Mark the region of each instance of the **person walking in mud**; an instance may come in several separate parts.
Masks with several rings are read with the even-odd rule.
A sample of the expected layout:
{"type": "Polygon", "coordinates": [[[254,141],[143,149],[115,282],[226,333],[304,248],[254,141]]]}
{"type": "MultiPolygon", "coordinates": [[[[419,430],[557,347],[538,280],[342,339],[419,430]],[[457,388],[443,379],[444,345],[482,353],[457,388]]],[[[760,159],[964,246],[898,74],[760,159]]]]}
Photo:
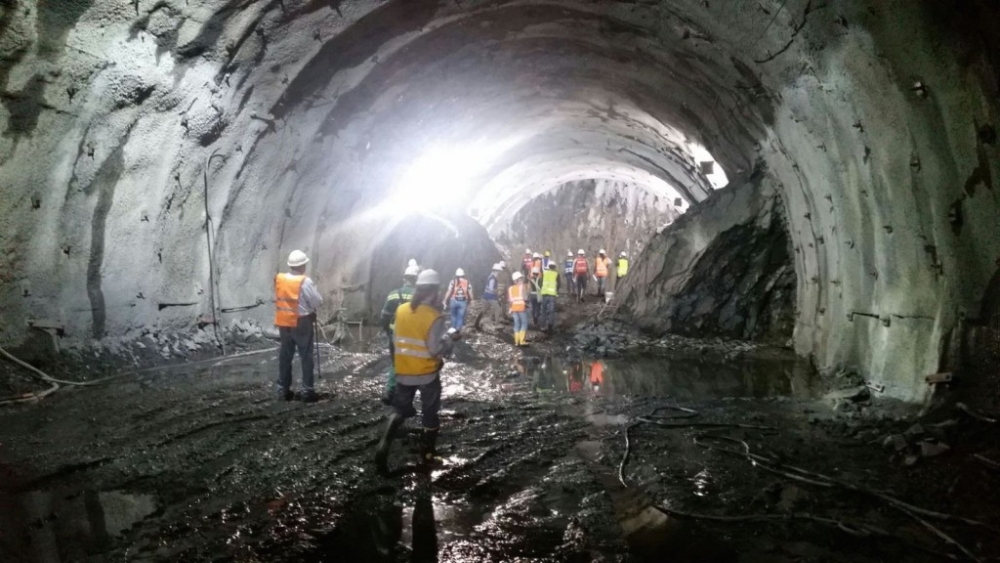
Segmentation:
{"type": "Polygon", "coordinates": [[[555,324],[556,308],[556,301],[561,281],[557,263],[554,261],[550,261],[548,270],[543,273],[541,288],[542,309],[541,320],[541,328],[547,332],[551,332],[554,328],[555,324]]]}
{"type": "Polygon", "coordinates": [[[287,401],[293,400],[294,394],[291,389],[292,379],[292,363],[297,349],[300,357],[302,372],[303,402],[315,402],[317,397],[314,387],[314,326],[317,312],[323,300],[313,280],[304,274],[309,260],[307,255],[299,250],[294,250],[289,256],[287,263],[291,273],[279,273],[275,278],[275,324],[278,328],[280,339],[278,392],[280,397],[287,401]]]}
{"type": "Polygon", "coordinates": [[[589,264],[584,249],[580,248],[578,252],[576,260],[574,261],[573,272],[575,284],[575,292],[578,302],[583,303],[589,275],[589,264]]]}
{"type": "Polygon", "coordinates": [[[526,333],[528,320],[527,305],[527,290],[525,284],[525,278],[521,272],[514,272],[512,276],[513,282],[508,291],[508,301],[509,313],[512,317],[513,321],[513,340],[516,347],[526,346],[526,333]]]}
{"type": "MultiPolygon", "coordinates": [[[[416,280],[419,273],[419,267],[415,260],[410,259],[410,263],[404,271],[404,285],[389,293],[381,313],[380,320],[388,338],[388,347],[390,359],[395,355],[393,336],[396,310],[403,304],[409,302],[414,293],[416,280]]],[[[394,367],[390,364],[386,387],[381,401],[387,405],[391,405],[391,396],[394,390],[396,382],[394,367]]]]}
{"type": "Polygon", "coordinates": [[[501,317],[501,312],[499,300],[499,278],[501,267],[499,263],[493,265],[491,272],[487,279],[483,294],[483,299],[487,302],[490,320],[497,325],[501,317]]]}
{"type": "Polygon", "coordinates": [[[421,404],[421,421],[423,429],[420,451],[421,465],[426,466],[433,462],[436,452],[436,443],[439,430],[439,413],[441,398],[440,371],[443,365],[443,359],[451,352],[454,341],[460,338],[459,331],[446,329],[445,315],[434,306],[439,303],[440,277],[435,270],[423,270],[417,279],[415,292],[409,303],[399,307],[396,312],[394,339],[395,352],[393,357],[397,383],[392,399],[392,412],[388,418],[376,452],[375,461],[378,470],[384,473],[388,471],[388,454],[397,431],[406,419],[417,414],[412,402],[419,391],[421,404]]]}

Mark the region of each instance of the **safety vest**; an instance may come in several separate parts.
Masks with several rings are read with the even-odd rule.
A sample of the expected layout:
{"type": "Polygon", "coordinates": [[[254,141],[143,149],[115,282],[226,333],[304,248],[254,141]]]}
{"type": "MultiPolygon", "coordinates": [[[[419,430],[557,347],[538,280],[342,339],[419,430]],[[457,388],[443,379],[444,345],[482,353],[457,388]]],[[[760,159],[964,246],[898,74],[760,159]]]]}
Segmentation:
{"type": "Polygon", "coordinates": [[[606,257],[602,258],[603,257],[598,256],[595,261],[595,275],[600,278],[607,277],[608,273],[608,263],[610,259],[606,257]]]}
{"type": "Polygon", "coordinates": [[[624,277],[627,275],[629,267],[629,263],[628,259],[624,258],[620,258],[618,262],[617,269],[617,276],[620,278],[624,277]]]}
{"type": "MultiPolygon", "coordinates": [[[[389,294],[386,301],[396,301],[396,310],[402,305],[407,303],[411,300],[415,290],[414,286],[406,285],[389,294]]],[[[394,329],[395,321],[395,309],[393,312],[393,318],[389,326],[390,331],[394,329]]]]}
{"type": "Polygon", "coordinates": [[[513,312],[522,312],[526,310],[526,304],[524,292],[524,285],[515,283],[508,290],[508,301],[510,305],[510,310],[513,312]]]}
{"type": "Polygon", "coordinates": [[[546,257],[542,259],[542,264],[543,272],[548,270],[550,262],[551,262],[551,258],[547,257],[546,257]]]}
{"type": "Polygon", "coordinates": [[[564,263],[564,274],[572,274],[574,269],[574,260],[570,259],[566,259],[564,263]]]}
{"type": "Polygon", "coordinates": [[[469,281],[465,278],[457,278],[451,282],[451,291],[448,295],[447,299],[451,299],[453,298],[460,301],[466,300],[469,292],[469,281]]]}
{"type": "Polygon", "coordinates": [[[522,268],[526,274],[531,272],[532,265],[532,256],[525,256],[522,260],[522,268]]]}
{"type": "Polygon", "coordinates": [[[544,296],[548,295],[551,296],[555,296],[559,293],[557,291],[559,274],[557,271],[549,269],[543,275],[543,281],[541,289],[541,294],[544,296]]]}
{"type": "Polygon", "coordinates": [[[579,257],[574,260],[574,266],[573,270],[576,275],[585,274],[588,272],[588,263],[586,259],[587,258],[579,257]]]}
{"type": "Polygon", "coordinates": [[[536,259],[532,263],[531,277],[538,279],[537,278],[543,270],[542,267],[542,263],[541,259],[536,259]],[[539,272],[537,275],[535,272],[536,268],[539,272]]]}
{"type": "Polygon", "coordinates": [[[307,276],[283,273],[279,273],[275,279],[275,295],[276,311],[274,324],[279,327],[293,328],[297,326],[298,320],[298,304],[301,287],[307,276]]]}
{"type": "Polygon", "coordinates": [[[409,303],[397,309],[394,336],[394,366],[396,375],[400,377],[429,375],[440,370],[442,365],[441,360],[433,357],[430,353],[429,345],[427,341],[432,325],[442,314],[435,309],[427,305],[420,305],[414,311],[409,303]]]}

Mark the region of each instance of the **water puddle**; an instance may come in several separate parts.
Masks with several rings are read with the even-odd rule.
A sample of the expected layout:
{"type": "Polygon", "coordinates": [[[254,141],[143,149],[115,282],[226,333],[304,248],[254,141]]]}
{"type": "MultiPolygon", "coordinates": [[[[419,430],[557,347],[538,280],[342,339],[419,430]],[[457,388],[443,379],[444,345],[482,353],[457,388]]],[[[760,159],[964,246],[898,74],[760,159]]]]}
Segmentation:
{"type": "Polygon", "coordinates": [[[99,491],[87,490],[74,492],[60,491],[33,491],[15,496],[10,496],[0,493],[0,552],[4,560],[28,563],[56,563],[77,560],[105,552],[113,547],[114,542],[139,522],[156,512],[157,504],[153,496],[132,494],[121,491],[99,491]]]}
{"type": "Polygon", "coordinates": [[[611,396],[669,396],[678,400],[699,400],[728,397],[754,397],[789,396],[799,398],[813,397],[817,392],[812,368],[804,361],[781,359],[740,360],[728,362],[665,358],[613,359],[592,359],[570,360],[550,356],[542,358],[526,358],[515,363],[512,374],[529,384],[534,391],[611,396]]]}

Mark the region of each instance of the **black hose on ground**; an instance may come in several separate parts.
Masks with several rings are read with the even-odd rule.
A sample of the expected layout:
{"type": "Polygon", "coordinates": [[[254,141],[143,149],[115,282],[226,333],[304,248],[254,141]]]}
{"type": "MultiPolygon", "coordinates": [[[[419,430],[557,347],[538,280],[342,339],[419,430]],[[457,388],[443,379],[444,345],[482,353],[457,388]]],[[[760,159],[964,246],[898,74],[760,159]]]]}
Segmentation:
{"type": "MultiPolygon", "coordinates": [[[[744,458],[757,468],[804,483],[827,488],[838,487],[868,495],[883,501],[919,523],[947,544],[959,550],[971,560],[979,563],[983,561],[950,535],[933,525],[922,517],[962,523],[1000,533],[998,529],[985,523],[964,517],[928,510],[895,498],[882,491],[861,486],[822,474],[782,463],[768,457],[753,453],[748,443],[739,439],[702,432],[693,437],[695,444],[705,449],[744,458]],[[742,448],[737,450],[709,445],[712,440],[739,444],[742,448]]],[[[860,537],[875,535],[895,537],[876,527],[866,524],[847,523],[843,521],[804,514],[786,515],[765,514],[734,516],[722,516],[687,513],[653,503],[653,508],[667,515],[726,522],[804,520],[834,525],[846,533],[860,537]]],[[[648,416],[638,418],[624,430],[625,450],[619,466],[619,479],[624,487],[629,488],[624,471],[631,454],[632,446],[630,432],[638,426],[649,424],[667,428],[684,428],[699,425],[709,425],[722,428],[774,429],[770,427],[737,424],[693,423],[664,423],[663,420],[695,417],[699,412],[682,407],[669,406],[655,408],[648,416]],[[657,417],[658,412],[666,409],[683,411],[683,416],[657,417]]],[[[928,552],[920,545],[915,547],[928,552]]]]}

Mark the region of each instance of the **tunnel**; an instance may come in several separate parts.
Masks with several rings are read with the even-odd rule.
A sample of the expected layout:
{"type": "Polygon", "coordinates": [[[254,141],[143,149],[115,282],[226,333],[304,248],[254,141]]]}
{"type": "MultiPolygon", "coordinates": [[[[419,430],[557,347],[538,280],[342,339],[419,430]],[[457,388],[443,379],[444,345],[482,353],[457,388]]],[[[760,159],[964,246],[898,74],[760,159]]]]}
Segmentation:
{"type": "MultiPolygon", "coordinates": [[[[0,6],[0,531],[0,558],[7,561],[142,560],[153,561],[881,561],[992,560],[1000,554],[999,527],[1000,299],[1000,6],[989,0],[10,0],[0,6]],[[401,364],[391,300],[412,260],[418,272],[438,271],[441,288],[426,301],[451,327],[458,269],[473,295],[438,371],[441,423],[433,470],[413,462],[428,436],[422,386],[414,419],[395,433],[389,475],[371,462],[393,412],[378,399],[401,364]],[[320,298],[298,356],[317,356],[316,394],[274,390],[291,330],[274,326],[292,251],[304,252],[320,298]],[[511,275],[536,253],[554,261],[559,280],[549,328],[531,316],[523,347],[509,315],[511,275]],[[580,255],[589,263],[580,300],[563,274],[580,255]],[[610,258],[606,287],[595,271],[599,250],[610,258]],[[501,282],[495,305],[482,297],[494,277],[501,282]]],[[[297,357],[291,385],[305,386],[297,357]]]]}

